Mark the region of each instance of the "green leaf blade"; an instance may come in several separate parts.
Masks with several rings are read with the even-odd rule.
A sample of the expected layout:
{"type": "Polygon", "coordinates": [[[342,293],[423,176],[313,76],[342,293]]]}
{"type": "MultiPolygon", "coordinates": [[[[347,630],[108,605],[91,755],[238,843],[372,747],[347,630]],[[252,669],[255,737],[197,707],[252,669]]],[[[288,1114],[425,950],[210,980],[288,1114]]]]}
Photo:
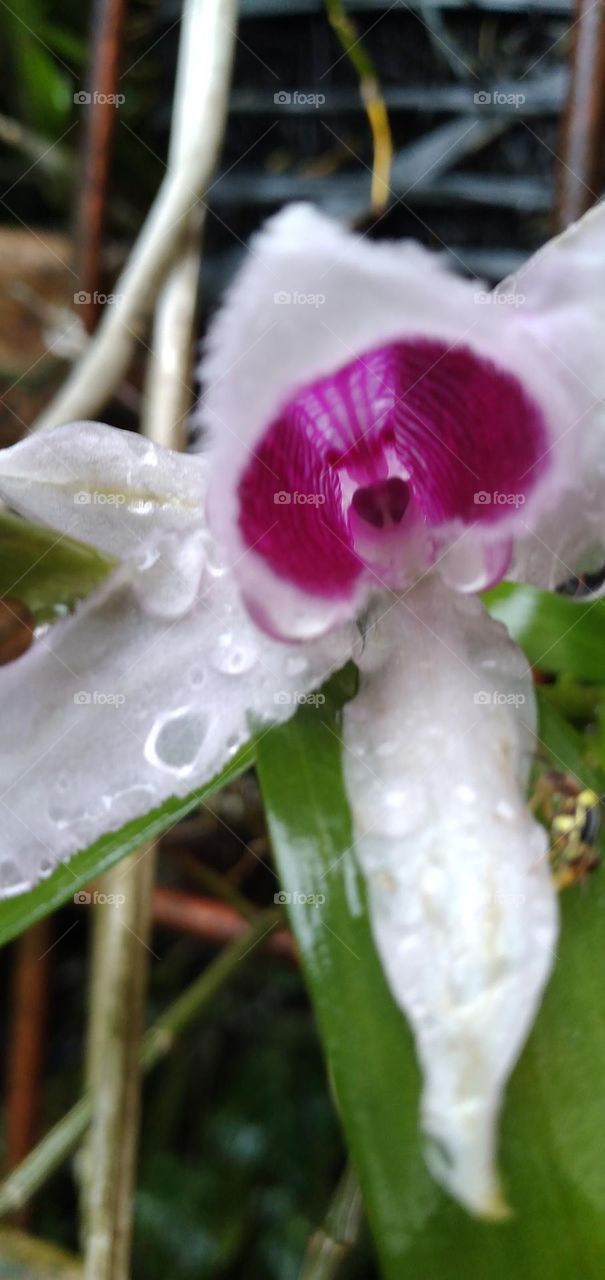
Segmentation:
{"type": "Polygon", "coordinates": [[[125,825],[120,830],[106,834],[92,845],[58,866],[52,874],[27,893],[0,902],[0,947],[32,925],[72,899],[91,882],[136,849],[156,839],[195,808],[254,764],[254,745],[252,741],[242,748],[220,775],[183,799],[172,797],[159,807],[125,825]]]}
{"type": "MultiPolygon", "coordinates": [[[[357,906],[355,880],[350,869],[351,830],[342,782],[338,706],[329,700],[324,707],[302,707],[294,720],[267,733],[258,747],[258,769],[284,892],[293,896],[289,909],[315,1007],[345,1134],[359,1177],[385,1280],[460,1280],[510,1280],[511,1274],[527,1280],[571,1280],[576,1274],[594,1280],[602,1275],[605,1252],[605,1171],[601,1136],[605,1128],[605,1093],[600,1066],[605,1059],[605,1005],[601,967],[605,890],[602,876],[562,895],[562,935],[554,974],[528,1044],[507,1090],[502,1127],[501,1166],[513,1216],[508,1223],[493,1225],[472,1219],[432,1183],[425,1166],[418,1126],[420,1077],[408,1028],[387,989],[373,946],[363,896],[357,906]]],[[[584,765],[580,739],[544,700],[541,735],[558,768],[565,767],[602,791],[603,779],[584,765]]]]}

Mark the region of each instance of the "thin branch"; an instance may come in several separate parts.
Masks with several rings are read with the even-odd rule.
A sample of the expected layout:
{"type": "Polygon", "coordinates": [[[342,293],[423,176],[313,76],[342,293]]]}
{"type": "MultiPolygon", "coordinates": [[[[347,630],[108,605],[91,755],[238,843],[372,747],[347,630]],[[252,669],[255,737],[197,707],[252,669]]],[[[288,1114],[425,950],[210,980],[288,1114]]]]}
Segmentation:
{"type": "Polygon", "coordinates": [[[85,1280],[129,1280],[134,1174],[138,1141],[140,1102],[140,1053],[149,962],[148,944],[156,851],[151,847],[143,855],[137,850],[103,877],[103,889],[110,901],[113,894],[122,905],[97,907],[99,936],[95,950],[93,1020],[94,1032],[90,1040],[95,1060],[88,1073],[93,1100],[92,1124],[87,1153],[89,1164],[85,1201],[85,1280]]]}
{"type": "Polygon", "coordinates": [[[179,147],[171,148],[166,174],[125,269],[114,288],[115,303],[106,306],[94,337],[55,398],[34,426],[43,428],[96,414],[121,381],[128,368],[136,337],[141,335],[150,316],[156,295],[171,265],[178,259],[190,231],[190,214],[197,208],[203,216],[203,199],[217,162],[227,106],[237,13],[237,0],[184,0],[180,102],[175,103],[174,129],[179,131],[179,147]]]}
{"type": "Polygon", "coordinates": [[[349,17],[341,0],[325,0],[327,17],[347,56],[359,76],[361,96],[371,129],[373,142],[373,160],[371,194],[372,211],[377,214],[385,208],[390,194],[390,179],[393,151],[393,145],[387,109],[374,63],[363,44],[353,20],[349,17]]]}
{"type": "Polygon", "coordinates": [[[357,1176],[350,1164],[342,1175],[328,1209],[324,1223],[310,1239],[299,1280],[333,1280],[357,1243],[363,1216],[363,1204],[357,1176]]]}
{"type": "MultiPolygon", "coordinates": [[[[147,961],[156,848],[149,848],[143,858],[136,853],[111,872],[111,891],[126,897],[121,911],[131,916],[121,930],[104,925],[105,945],[97,951],[96,987],[100,987],[100,1033],[93,1038],[93,1049],[100,1059],[92,1074],[94,1109],[89,1145],[90,1173],[86,1209],[86,1280],[128,1280],[136,1158],[139,1126],[140,1048],[148,966],[147,961]]],[[[179,255],[164,280],[157,304],[145,392],[142,433],[163,446],[177,448],[183,444],[183,426],[190,404],[190,376],[200,256],[201,208],[195,201],[184,215],[178,238],[179,255]]],[[[214,19],[208,32],[208,13],[216,15],[215,0],[190,0],[185,6],[180,43],[169,155],[169,172],[177,172],[185,165],[189,182],[192,147],[214,161],[223,132],[226,112],[226,43],[231,44],[232,32],[214,19]],[[191,100],[199,103],[202,53],[222,75],[215,102],[202,93],[203,114],[199,117],[191,100]],[[216,47],[205,48],[209,38],[216,42],[216,47]],[[213,139],[209,157],[208,138],[213,139]]]]}

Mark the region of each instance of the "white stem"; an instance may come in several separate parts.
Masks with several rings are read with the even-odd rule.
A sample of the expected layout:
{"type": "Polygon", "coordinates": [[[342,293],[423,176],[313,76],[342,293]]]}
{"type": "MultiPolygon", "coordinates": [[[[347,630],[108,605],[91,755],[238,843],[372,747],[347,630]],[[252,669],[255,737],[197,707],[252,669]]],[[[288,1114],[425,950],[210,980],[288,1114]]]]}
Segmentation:
{"type": "Polygon", "coordinates": [[[98,969],[93,974],[94,1027],[89,1042],[97,1060],[89,1065],[88,1075],[93,1094],[93,1114],[87,1152],[84,1206],[85,1250],[84,1280],[128,1280],[130,1273],[130,1254],[133,1191],[139,1123],[140,1097],[140,1058],[149,957],[150,907],[154,878],[155,852],[152,847],[132,854],[104,877],[101,885],[108,904],[98,904],[94,956],[98,969]],[[120,906],[110,905],[112,898],[123,899],[120,906]]]}
{"type": "MultiPolygon", "coordinates": [[[[94,1016],[89,1045],[98,1062],[89,1065],[89,1080],[93,1093],[93,1117],[88,1150],[89,1164],[84,1220],[86,1231],[85,1280],[128,1280],[139,1119],[140,1062],[148,963],[146,941],[150,924],[156,850],[152,847],[133,855],[110,873],[103,887],[126,897],[121,922],[110,913],[99,918],[100,937],[95,948],[94,1016]]],[[[190,200],[182,209],[178,231],[178,254],[157,298],[151,357],[149,361],[142,426],[143,434],[163,445],[177,449],[183,442],[182,426],[191,400],[190,374],[199,266],[201,206],[190,200]]],[[[184,11],[169,157],[171,171],[182,185],[192,183],[192,160],[203,137],[204,164],[197,175],[206,183],[218,149],[224,126],[233,21],[224,26],[229,0],[189,0],[184,11]]],[[[137,298],[148,297],[149,283],[142,275],[146,252],[164,271],[167,260],[156,221],[149,240],[140,242],[126,276],[129,305],[136,308],[137,298]],[[159,237],[153,257],[154,236],[159,237]]],[[[104,333],[92,341],[93,372],[103,370],[103,397],[108,393],[106,363],[116,342],[124,360],[121,334],[109,314],[104,333]]],[[[62,393],[73,414],[91,413],[91,388],[81,385],[86,356],[62,393]]],[[[56,405],[48,421],[58,421],[56,405]]]]}
{"type": "Polygon", "coordinates": [[[167,172],[127,264],[113,291],[118,301],[107,307],[94,337],[56,396],[34,426],[39,429],[95,415],[124,376],[130,362],[133,346],[150,314],[158,289],[182,248],[193,210],[203,211],[203,200],[218,157],[226,114],[237,17],[237,0],[185,0],[174,106],[174,118],[167,172]]]}

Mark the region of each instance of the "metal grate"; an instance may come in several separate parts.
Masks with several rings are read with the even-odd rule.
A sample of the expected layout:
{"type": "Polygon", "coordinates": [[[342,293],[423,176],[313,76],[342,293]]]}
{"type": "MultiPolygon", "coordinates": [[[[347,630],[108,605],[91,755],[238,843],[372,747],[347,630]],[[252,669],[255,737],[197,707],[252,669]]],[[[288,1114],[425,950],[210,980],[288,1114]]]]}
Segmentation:
{"type": "MultiPolygon", "coordinates": [[[[513,0],[479,0],[471,5],[448,0],[440,4],[354,0],[348,4],[380,75],[396,146],[392,175],[393,205],[378,231],[412,236],[432,247],[447,247],[463,269],[494,280],[514,269],[548,233],[553,199],[553,178],[560,115],[567,93],[570,19],[569,0],[535,0],[530,5],[513,0]]],[[[320,0],[243,0],[230,118],[222,172],[211,191],[205,297],[211,301],[232,270],[248,235],[273,210],[294,199],[310,200],[342,218],[359,219],[368,213],[371,157],[369,133],[354,73],[329,27],[320,0]]]]}

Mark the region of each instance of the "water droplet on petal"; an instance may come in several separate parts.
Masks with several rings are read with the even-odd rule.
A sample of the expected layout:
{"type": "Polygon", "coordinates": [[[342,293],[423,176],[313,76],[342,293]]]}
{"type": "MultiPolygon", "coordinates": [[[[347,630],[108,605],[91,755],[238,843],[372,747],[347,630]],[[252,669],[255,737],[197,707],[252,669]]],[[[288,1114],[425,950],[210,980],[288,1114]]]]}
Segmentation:
{"type": "Polygon", "coordinates": [[[285,664],[285,673],[289,676],[294,676],[303,674],[308,668],[308,661],[303,655],[294,655],[287,658],[285,664]]]}
{"type": "Polygon", "coordinates": [[[223,674],[234,675],[242,674],[252,669],[256,663],[258,658],[257,652],[253,645],[247,644],[238,638],[231,632],[225,632],[217,642],[211,656],[212,663],[216,670],[223,674]]]}
{"type": "Polygon", "coordinates": [[[187,707],[183,707],[166,714],[158,719],[148,736],[145,746],[145,755],[149,762],[178,776],[186,776],[192,771],[206,736],[208,723],[205,717],[187,707]]]}
{"type": "Polygon", "coordinates": [[[494,585],[503,577],[509,567],[512,551],[512,540],[505,538],[494,544],[483,544],[470,532],[461,538],[443,555],[439,565],[439,570],[445,582],[454,589],[470,594],[485,590],[494,585]]]}
{"type": "Polygon", "coordinates": [[[48,808],[48,815],[50,820],[60,829],[65,829],[68,825],[70,820],[67,811],[63,805],[51,803],[48,808]]]}
{"type": "Polygon", "coordinates": [[[19,868],[13,860],[9,859],[4,859],[0,861],[0,897],[4,897],[13,896],[27,891],[31,886],[30,881],[24,878],[19,868]]]}
{"type": "Polygon", "coordinates": [[[190,671],[189,675],[191,686],[198,688],[203,684],[205,677],[205,670],[200,667],[193,667],[190,671]]]}
{"type": "Polygon", "coordinates": [[[227,568],[219,563],[210,559],[207,561],[207,574],[214,579],[219,579],[225,576],[227,572],[227,568]]]}

